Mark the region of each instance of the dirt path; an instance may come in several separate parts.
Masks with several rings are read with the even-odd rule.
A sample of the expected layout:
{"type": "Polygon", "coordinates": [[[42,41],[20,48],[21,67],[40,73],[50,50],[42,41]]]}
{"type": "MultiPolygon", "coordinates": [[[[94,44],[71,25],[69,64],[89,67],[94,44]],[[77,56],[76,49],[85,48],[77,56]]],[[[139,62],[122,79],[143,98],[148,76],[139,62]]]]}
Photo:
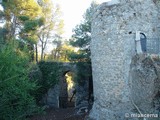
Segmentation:
{"type": "Polygon", "coordinates": [[[74,108],[67,108],[65,109],[50,109],[46,110],[46,114],[44,115],[37,115],[31,118],[30,120],[84,120],[84,119],[86,115],[87,114],[81,115],[75,115],[74,108]]]}

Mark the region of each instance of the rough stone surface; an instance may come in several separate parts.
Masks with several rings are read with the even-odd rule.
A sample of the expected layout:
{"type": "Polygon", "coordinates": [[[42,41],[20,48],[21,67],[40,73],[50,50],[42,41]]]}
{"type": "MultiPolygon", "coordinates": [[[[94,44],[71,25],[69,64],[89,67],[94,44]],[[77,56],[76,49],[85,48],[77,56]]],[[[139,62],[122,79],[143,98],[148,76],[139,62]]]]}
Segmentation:
{"type": "MultiPolygon", "coordinates": [[[[65,108],[67,107],[68,99],[67,85],[65,75],[68,72],[73,72],[75,75],[77,71],[76,66],[77,65],[70,63],[63,63],[61,73],[60,75],[58,84],[57,84],[51,88],[49,88],[48,92],[44,95],[41,101],[41,102],[49,107],[59,108],[65,108]]],[[[89,91],[89,82],[86,78],[84,85],[80,86],[78,84],[74,85],[76,86],[76,92],[75,99],[76,97],[75,104],[75,108],[77,111],[81,111],[82,108],[88,108],[88,103],[89,91]]]]}
{"type": "Polygon", "coordinates": [[[48,91],[43,97],[41,101],[41,102],[49,107],[59,108],[60,107],[65,107],[63,108],[67,107],[68,96],[67,91],[67,85],[66,81],[65,74],[70,71],[71,72],[75,72],[76,74],[76,65],[75,65],[71,63],[63,63],[61,67],[63,69],[59,71],[61,73],[59,77],[59,82],[51,88],[48,89],[48,91]]]}
{"type": "Polygon", "coordinates": [[[50,107],[59,108],[59,89],[60,89],[59,85],[56,85],[54,86],[48,90],[48,92],[45,97],[46,99],[45,104],[46,102],[46,106],[47,105],[50,107]]]}
{"type": "MultiPolygon", "coordinates": [[[[132,60],[130,72],[131,88],[131,99],[137,107],[139,107],[142,113],[155,113],[160,106],[159,102],[157,105],[158,105],[156,109],[155,104],[155,103],[157,99],[157,95],[160,87],[160,77],[159,79],[160,71],[160,67],[157,63],[152,57],[153,56],[146,56],[145,58],[145,55],[135,55],[132,60]]],[[[158,61],[160,62],[160,60],[158,57],[158,61]]]]}
{"type": "Polygon", "coordinates": [[[75,103],[76,101],[75,105],[76,105],[75,109],[77,110],[81,110],[81,108],[85,108],[84,107],[88,109],[89,105],[88,100],[89,95],[88,88],[88,81],[86,80],[85,84],[82,86],[78,86],[77,84],[76,88],[77,92],[76,93],[76,99],[75,103]]]}
{"type": "MultiPolygon", "coordinates": [[[[133,113],[135,108],[132,102],[131,98],[133,91],[131,88],[132,81],[130,79],[130,66],[132,59],[132,57],[136,54],[135,49],[135,35],[136,31],[140,31],[145,34],[147,38],[153,38],[159,34],[158,28],[157,27],[159,23],[158,14],[158,9],[155,4],[152,0],[120,0],[120,3],[111,5],[107,3],[104,3],[98,6],[93,17],[92,26],[92,31],[91,52],[93,77],[94,95],[94,103],[93,108],[90,114],[90,118],[97,120],[134,120],[137,118],[126,118],[124,113],[133,113]]],[[[153,78],[150,80],[153,81],[155,77],[153,73],[153,78]]],[[[152,83],[150,87],[153,87],[152,83]]]]}

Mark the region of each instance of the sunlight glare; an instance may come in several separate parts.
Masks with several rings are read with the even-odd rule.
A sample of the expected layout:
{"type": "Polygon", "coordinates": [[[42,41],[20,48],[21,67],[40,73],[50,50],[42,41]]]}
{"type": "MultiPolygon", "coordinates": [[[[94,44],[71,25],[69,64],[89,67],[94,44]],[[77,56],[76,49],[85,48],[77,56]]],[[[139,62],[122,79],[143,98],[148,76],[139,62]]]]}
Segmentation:
{"type": "Polygon", "coordinates": [[[68,84],[67,88],[68,92],[68,96],[71,97],[73,93],[74,89],[74,85],[75,87],[73,80],[73,76],[71,72],[68,73],[64,76],[66,76],[67,86],[68,84]]]}
{"type": "Polygon", "coordinates": [[[57,1],[59,5],[60,4],[63,15],[64,23],[64,30],[65,32],[63,37],[66,37],[64,38],[69,39],[73,33],[72,31],[75,27],[76,25],[81,24],[79,23],[83,20],[83,16],[87,8],[89,8],[90,5],[92,1],[96,1],[98,4],[102,4],[100,3],[111,1],[109,0],[59,0],[57,1]]]}
{"type": "Polygon", "coordinates": [[[100,4],[104,2],[108,2],[112,0],[94,0],[99,4],[100,4]]]}
{"type": "Polygon", "coordinates": [[[1,4],[0,6],[0,10],[3,11],[4,10],[1,4]]]}

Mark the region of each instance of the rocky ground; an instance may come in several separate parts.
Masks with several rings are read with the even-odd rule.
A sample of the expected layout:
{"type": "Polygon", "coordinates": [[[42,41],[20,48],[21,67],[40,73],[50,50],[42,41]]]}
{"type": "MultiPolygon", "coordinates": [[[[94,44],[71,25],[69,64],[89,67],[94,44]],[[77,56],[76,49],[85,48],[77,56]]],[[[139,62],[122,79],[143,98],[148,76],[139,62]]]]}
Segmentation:
{"type": "Polygon", "coordinates": [[[87,113],[85,114],[79,115],[75,114],[75,112],[74,108],[68,108],[64,109],[48,109],[46,110],[46,114],[41,115],[37,115],[30,118],[30,120],[83,120],[87,117],[87,113]]]}

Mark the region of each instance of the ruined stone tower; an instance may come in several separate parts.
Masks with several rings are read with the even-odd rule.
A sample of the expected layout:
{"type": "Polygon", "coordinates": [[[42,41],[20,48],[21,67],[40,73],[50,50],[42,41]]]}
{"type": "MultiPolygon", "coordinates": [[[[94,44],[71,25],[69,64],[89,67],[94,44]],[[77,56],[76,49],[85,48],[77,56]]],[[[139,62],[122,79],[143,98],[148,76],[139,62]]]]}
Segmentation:
{"type": "Polygon", "coordinates": [[[90,118],[97,120],[133,120],[137,118],[131,118],[125,117],[125,113],[134,113],[135,106],[133,104],[135,100],[132,95],[132,88],[131,86],[132,82],[130,79],[130,66],[132,58],[136,53],[136,41],[135,43],[136,36],[136,32],[139,31],[147,38],[156,38],[159,34],[159,28],[158,24],[160,23],[158,19],[158,9],[154,0],[113,0],[107,3],[107,2],[102,4],[98,6],[95,12],[92,23],[92,34],[91,51],[93,75],[94,95],[94,99],[95,101],[92,110],[90,114],[90,118]]]}

